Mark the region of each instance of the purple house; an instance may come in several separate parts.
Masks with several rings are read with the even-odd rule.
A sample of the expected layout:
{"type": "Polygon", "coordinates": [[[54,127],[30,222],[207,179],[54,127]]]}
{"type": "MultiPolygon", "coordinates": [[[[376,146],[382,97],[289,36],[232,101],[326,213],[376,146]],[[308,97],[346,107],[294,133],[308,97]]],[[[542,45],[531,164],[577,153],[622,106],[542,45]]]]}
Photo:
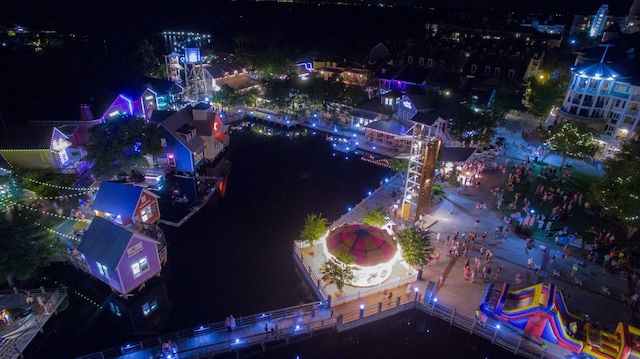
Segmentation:
{"type": "Polygon", "coordinates": [[[161,243],[147,236],[132,229],[99,217],[95,217],[78,247],[78,251],[83,255],[91,275],[107,284],[116,292],[123,296],[127,296],[134,290],[144,284],[147,280],[160,273],[162,266],[161,258],[166,258],[166,247],[161,243]]]}

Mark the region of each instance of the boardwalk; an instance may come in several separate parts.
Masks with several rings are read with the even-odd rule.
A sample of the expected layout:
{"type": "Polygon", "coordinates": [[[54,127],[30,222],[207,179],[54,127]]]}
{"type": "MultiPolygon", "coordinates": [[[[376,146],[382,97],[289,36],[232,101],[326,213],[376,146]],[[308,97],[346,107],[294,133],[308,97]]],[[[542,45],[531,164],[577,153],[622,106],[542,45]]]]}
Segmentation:
{"type": "Polygon", "coordinates": [[[37,289],[29,290],[30,298],[28,301],[27,292],[23,290],[17,290],[0,294],[0,304],[3,309],[10,310],[13,319],[12,323],[8,324],[4,322],[0,323],[0,332],[2,336],[0,348],[0,359],[13,359],[22,357],[22,353],[38,333],[43,333],[43,327],[52,316],[57,314],[58,310],[67,297],[66,289],[51,289],[39,288],[37,289]],[[43,305],[39,305],[39,297],[44,301],[43,305]]]}

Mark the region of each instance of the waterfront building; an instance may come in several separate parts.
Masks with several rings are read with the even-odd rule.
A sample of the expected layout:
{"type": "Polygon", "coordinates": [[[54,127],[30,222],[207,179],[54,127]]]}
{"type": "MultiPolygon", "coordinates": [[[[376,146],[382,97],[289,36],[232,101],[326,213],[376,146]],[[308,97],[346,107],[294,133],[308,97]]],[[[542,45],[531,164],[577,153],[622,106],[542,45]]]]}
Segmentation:
{"type": "Polygon", "coordinates": [[[78,128],[72,125],[65,125],[57,127],[50,126],[28,127],[7,127],[0,134],[0,155],[10,168],[5,169],[20,168],[39,170],[50,170],[58,173],[77,174],[83,173],[88,167],[82,158],[85,154],[82,148],[73,147],[72,141],[78,128]]]}
{"type": "Polygon", "coordinates": [[[197,135],[196,128],[192,123],[193,121],[192,110],[189,106],[177,112],[165,112],[152,117],[151,122],[157,123],[161,144],[163,150],[162,154],[155,159],[158,166],[168,166],[170,170],[181,173],[189,174],[193,175],[204,162],[205,150],[205,143],[200,136],[197,135]]]}
{"type": "Polygon", "coordinates": [[[101,184],[93,202],[92,207],[97,216],[107,219],[126,226],[134,224],[146,225],[157,224],[160,218],[160,212],[158,202],[159,196],[148,190],[142,187],[128,184],[114,182],[104,181],[101,184]]]}
{"type": "Polygon", "coordinates": [[[95,217],[83,237],[77,249],[77,257],[86,264],[85,268],[92,276],[106,284],[119,294],[123,296],[129,296],[131,292],[143,285],[148,280],[159,274],[167,258],[166,244],[132,228],[113,222],[101,217],[95,217]]]}
{"type": "MultiPolygon", "coordinates": [[[[567,121],[583,123],[597,132],[600,145],[598,156],[604,158],[613,156],[621,147],[624,140],[637,136],[640,117],[640,83],[629,67],[630,61],[622,61],[611,63],[605,61],[606,53],[604,53],[599,62],[586,61],[570,70],[572,75],[568,90],[562,105],[557,111],[556,122],[560,123],[567,121]]],[[[601,53],[608,50],[608,48],[601,48],[601,53]]]]}

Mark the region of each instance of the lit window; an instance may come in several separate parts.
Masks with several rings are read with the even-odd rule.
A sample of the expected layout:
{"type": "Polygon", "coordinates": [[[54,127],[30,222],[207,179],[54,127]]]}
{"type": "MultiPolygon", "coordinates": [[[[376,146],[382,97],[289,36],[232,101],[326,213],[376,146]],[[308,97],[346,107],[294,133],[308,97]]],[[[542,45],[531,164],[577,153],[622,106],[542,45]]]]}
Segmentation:
{"type": "Polygon", "coordinates": [[[146,257],[141,259],[137,262],[132,264],[131,267],[134,279],[137,278],[149,270],[149,267],[148,262],[146,257]]]}
{"type": "Polygon", "coordinates": [[[148,316],[157,309],[158,305],[157,301],[153,300],[155,301],[150,302],[146,302],[142,307],[142,311],[144,316],[148,316]]]}
{"type": "Polygon", "coordinates": [[[107,267],[99,262],[96,262],[97,267],[100,274],[106,278],[109,278],[108,270],[107,267]]]}

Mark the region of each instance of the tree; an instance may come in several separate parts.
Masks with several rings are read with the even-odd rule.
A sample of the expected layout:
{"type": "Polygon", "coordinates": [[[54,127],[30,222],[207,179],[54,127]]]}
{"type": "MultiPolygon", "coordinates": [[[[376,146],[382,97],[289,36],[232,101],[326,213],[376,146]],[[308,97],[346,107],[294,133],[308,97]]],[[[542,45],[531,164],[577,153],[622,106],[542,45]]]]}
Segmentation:
{"type": "Polygon", "coordinates": [[[41,267],[48,265],[57,251],[55,240],[53,234],[48,231],[43,227],[33,223],[40,223],[33,213],[27,210],[22,210],[17,207],[13,207],[7,212],[2,214],[8,217],[0,221],[0,232],[3,236],[0,240],[0,282],[4,282],[9,275],[19,280],[25,280],[31,278],[37,271],[41,267]]]}
{"type": "Polygon", "coordinates": [[[545,81],[541,81],[537,79],[530,79],[525,100],[525,103],[528,111],[534,116],[541,119],[541,121],[545,120],[548,116],[553,106],[560,102],[566,88],[562,86],[564,80],[560,78],[556,78],[545,81]]]}
{"type": "Polygon", "coordinates": [[[158,156],[162,151],[160,140],[156,127],[151,124],[147,124],[143,118],[123,117],[116,119],[110,119],[105,123],[94,126],[89,130],[89,143],[87,147],[87,159],[93,162],[92,171],[99,176],[110,175],[120,172],[127,173],[135,167],[148,167],[149,165],[145,155],[158,156]]]}
{"type": "Polygon", "coordinates": [[[35,192],[38,197],[57,197],[61,195],[61,187],[68,187],[72,186],[76,176],[70,175],[65,175],[44,171],[21,169],[16,169],[14,172],[16,178],[20,179],[20,183],[22,187],[31,191],[35,192]]]}
{"type": "Polygon", "coordinates": [[[371,226],[381,227],[389,223],[389,219],[382,208],[377,209],[370,210],[361,218],[361,222],[362,222],[371,226]]]}
{"type": "Polygon", "coordinates": [[[445,197],[445,193],[442,186],[440,185],[433,185],[431,193],[432,200],[433,199],[437,198],[440,199],[440,200],[445,197]]]}
{"type": "Polygon", "coordinates": [[[592,184],[591,191],[591,196],[596,204],[599,204],[606,213],[620,220],[626,228],[627,236],[630,238],[640,227],[640,218],[637,211],[640,207],[640,139],[636,137],[624,143],[621,150],[614,159],[609,159],[604,162],[605,168],[605,174],[601,180],[592,184]]]}
{"type": "Polygon", "coordinates": [[[389,166],[392,171],[400,173],[405,172],[408,170],[409,159],[398,158],[391,158],[389,161],[389,166]]]}
{"type": "Polygon", "coordinates": [[[493,136],[496,123],[490,116],[475,111],[465,106],[460,105],[455,107],[453,118],[453,131],[458,139],[467,143],[468,146],[471,142],[480,143],[489,143],[493,136]]]}
{"type": "Polygon", "coordinates": [[[300,233],[300,238],[303,240],[308,241],[313,248],[315,242],[323,235],[327,228],[327,219],[322,217],[322,214],[318,214],[312,213],[305,218],[305,222],[303,228],[300,233]]]}
{"type": "Polygon", "coordinates": [[[556,126],[555,126],[550,135],[545,142],[551,149],[560,153],[562,157],[562,159],[560,167],[563,167],[567,157],[580,159],[595,155],[598,147],[592,133],[587,131],[585,127],[580,128],[568,122],[566,122],[556,126]]]}
{"type": "Polygon", "coordinates": [[[407,226],[397,231],[396,233],[402,252],[403,257],[408,264],[421,267],[428,265],[429,258],[434,251],[429,232],[423,231],[419,228],[415,226],[407,226]]]}
{"type": "Polygon", "coordinates": [[[323,263],[320,269],[322,276],[321,278],[325,285],[329,285],[333,284],[336,285],[339,294],[343,293],[344,285],[355,280],[355,275],[352,268],[349,265],[350,260],[342,261],[346,259],[339,260],[335,258],[332,258],[328,261],[323,263]]]}
{"type": "Polygon", "coordinates": [[[519,96],[516,90],[506,85],[502,85],[495,89],[495,93],[493,99],[487,108],[486,114],[494,124],[503,120],[506,114],[513,109],[520,109],[522,106],[519,96]]]}

